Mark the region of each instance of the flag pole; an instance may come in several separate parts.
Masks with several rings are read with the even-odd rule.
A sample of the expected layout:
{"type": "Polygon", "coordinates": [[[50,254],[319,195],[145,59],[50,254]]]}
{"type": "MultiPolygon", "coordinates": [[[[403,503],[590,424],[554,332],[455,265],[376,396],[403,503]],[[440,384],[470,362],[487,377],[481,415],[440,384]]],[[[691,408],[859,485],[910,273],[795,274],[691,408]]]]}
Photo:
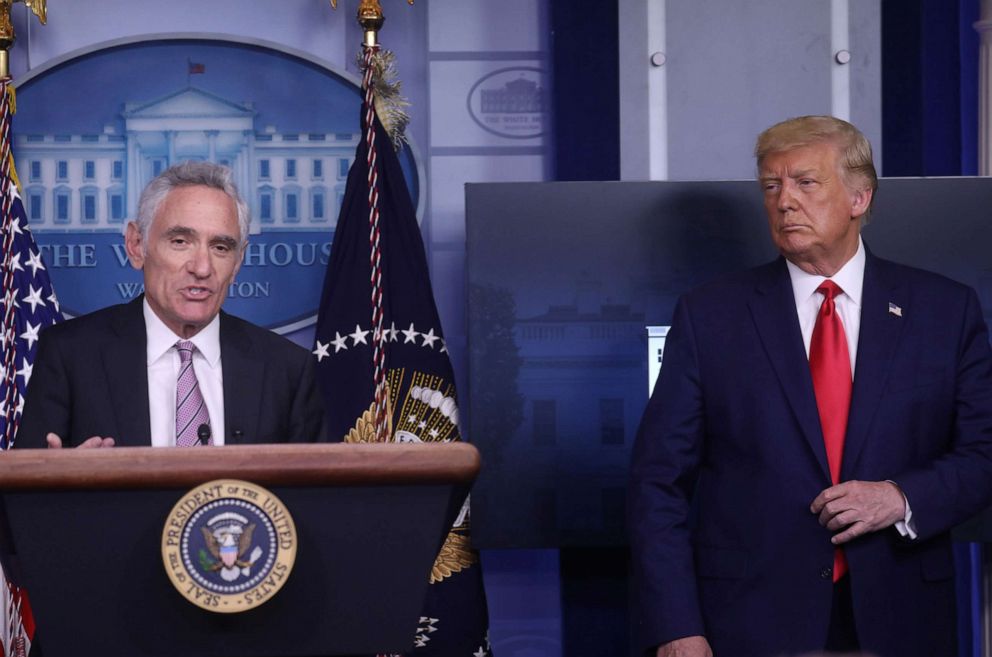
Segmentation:
{"type": "MultiPolygon", "coordinates": [[[[386,343],[384,327],[383,294],[381,258],[377,149],[375,133],[376,104],[375,99],[375,64],[379,53],[378,32],[386,21],[379,0],[360,0],[356,18],[364,33],[362,46],[364,63],[363,88],[365,112],[365,132],[369,210],[370,278],[371,291],[372,353],[374,399],[373,425],[376,442],[387,442],[391,440],[390,419],[386,378],[386,343]]],[[[338,0],[331,0],[332,8],[336,8],[338,0]]],[[[412,5],[414,0],[408,0],[408,4],[412,5]]]]}
{"type": "Polygon", "coordinates": [[[13,45],[15,40],[15,36],[10,14],[12,5],[12,0],[0,0],[0,79],[5,79],[10,76],[9,69],[9,50],[13,45]]]}
{"type": "Polygon", "coordinates": [[[37,16],[43,25],[47,23],[47,11],[46,4],[47,0],[0,0],[0,79],[10,78],[9,63],[9,51],[15,41],[15,34],[11,18],[11,10],[14,2],[23,1],[28,8],[37,16]]]}
{"type": "Polygon", "coordinates": [[[375,59],[379,51],[378,34],[385,20],[378,0],[362,0],[357,11],[357,21],[364,31],[363,46],[364,64],[363,87],[365,114],[365,131],[369,212],[370,275],[371,295],[372,360],[374,393],[374,431],[377,442],[388,442],[391,438],[389,429],[388,396],[386,385],[386,342],[384,332],[384,322],[381,256],[377,150],[375,124],[375,59]]]}

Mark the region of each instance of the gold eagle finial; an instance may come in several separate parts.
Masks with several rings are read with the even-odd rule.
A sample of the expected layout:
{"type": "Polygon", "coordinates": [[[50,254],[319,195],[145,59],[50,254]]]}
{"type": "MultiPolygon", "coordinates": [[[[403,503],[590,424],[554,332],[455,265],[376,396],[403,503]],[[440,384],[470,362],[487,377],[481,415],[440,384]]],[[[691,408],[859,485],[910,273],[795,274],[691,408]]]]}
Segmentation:
{"type": "MultiPolygon", "coordinates": [[[[357,21],[364,30],[365,35],[363,43],[365,47],[378,47],[377,34],[385,20],[379,0],[361,0],[357,12],[357,21]]],[[[332,8],[337,9],[337,0],[330,0],[332,8]]],[[[407,0],[409,5],[413,5],[415,0],[407,0]]]]}
{"type": "MultiPolygon", "coordinates": [[[[378,17],[381,19],[383,17],[381,6],[378,0],[361,0],[358,12],[359,23],[365,17],[378,17]]],[[[330,0],[330,3],[333,9],[337,9],[338,0],[330,0]]],[[[413,5],[415,0],[407,0],[409,5],[413,5]]]]}
{"type": "Polygon", "coordinates": [[[5,50],[9,50],[14,43],[15,37],[13,26],[10,16],[12,7],[15,2],[22,1],[37,16],[42,24],[46,24],[47,20],[47,13],[46,0],[0,0],[0,49],[5,50]]]}

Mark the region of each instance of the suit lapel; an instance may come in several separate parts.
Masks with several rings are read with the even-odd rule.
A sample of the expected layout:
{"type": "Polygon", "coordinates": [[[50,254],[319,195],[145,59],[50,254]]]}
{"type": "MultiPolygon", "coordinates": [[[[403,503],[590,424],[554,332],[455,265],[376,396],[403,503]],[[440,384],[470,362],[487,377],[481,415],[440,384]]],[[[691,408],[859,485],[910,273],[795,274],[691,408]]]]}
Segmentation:
{"type": "Polygon", "coordinates": [[[123,446],[147,446],[151,444],[150,420],[148,394],[146,335],[143,315],[142,296],[122,307],[112,326],[114,339],[103,342],[103,365],[115,416],[116,444],[123,446]]]}
{"type": "Polygon", "coordinates": [[[799,325],[791,282],[784,259],[780,259],[761,270],[761,276],[749,305],[755,325],[767,355],[779,379],[781,386],[796,419],[827,480],[829,476],[826,454],[807,358],[799,325]]]}
{"type": "Polygon", "coordinates": [[[842,479],[849,479],[865,446],[882,391],[886,382],[904,324],[903,318],[889,311],[889,304],[894,303],[902,312],[909,311],[909,300],[904,290],[899,290],[899,285],[888,277],[885,264],[867,253],[862,301],[861,320],[851,406],[845,442],[842,470],[842,479]]]}
{"type": "Polygon", "coordinates": [[[265,373],[264,359],[252,355],[252,338],[223,311],[221,315],[220,333],[221,353],[223,373],[223,388],[225,424],[225,444],[251,443],[257,440],[259,415],[262,402],[262,384],[265,373]]]}

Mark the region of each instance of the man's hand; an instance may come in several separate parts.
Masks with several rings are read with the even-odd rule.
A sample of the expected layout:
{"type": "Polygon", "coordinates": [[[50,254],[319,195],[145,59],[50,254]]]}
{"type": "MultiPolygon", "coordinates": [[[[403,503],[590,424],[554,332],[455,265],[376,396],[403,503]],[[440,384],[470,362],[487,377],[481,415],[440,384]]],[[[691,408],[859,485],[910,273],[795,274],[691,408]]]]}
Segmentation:
{"type": "Polygon", "coordinates": [[[862,535],[890,527],[905,517],[905,499],[901,491],[894,483],[886,481],[879,482],[847,481],[825,489],[813,501],[810,508],[811,512],[819,515],[820,524],[830,530],[838,533],[832,537],[832,543],[836,545],[842,544],[862,535]]]}
{"type": "MultiPolygon", "coordinates": [[[[115,443],[114,439],[110,437],[105,437],[93,436],[86,440],[77,447],[82,448],[98,448],[113,447],[115,443]]],[[[62,439],[56,433],[47,433],[46,440],[48,448],[54,448],[58,449],[63,447],[62,439]]]]}
{"type": "Polygon", "coordinates": [[[660,645],[657,651],[656,657],[713,657],[713,653],[705,637],[696,635],[682,638],[660,645]]]}

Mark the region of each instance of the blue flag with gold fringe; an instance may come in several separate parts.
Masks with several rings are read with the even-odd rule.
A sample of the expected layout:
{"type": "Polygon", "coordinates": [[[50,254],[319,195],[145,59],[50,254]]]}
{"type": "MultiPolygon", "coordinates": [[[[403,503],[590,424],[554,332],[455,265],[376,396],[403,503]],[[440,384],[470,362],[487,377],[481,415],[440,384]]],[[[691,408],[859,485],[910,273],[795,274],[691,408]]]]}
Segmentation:
{"type": "MultiPolygon", "coordinates": [[[[422,237],[396,153],[385,130],[367,104],[363,106],[363,135],[350,171],[324,283],[313,352],[317,360],[317,374],[327,408],[329,437],[348,442],[376,442],[374,355],[375,337],[381,336],[383,376],[387,398],[387,439],[396,442],[459,442],[459,409],[452,370],[432,291],[422,237]],[[374,122],[374,175],[370,181],[368,117],[374,122]],[[378,225],[370,242],[370,204],[378,208],[378,225]],[[377,297],[381,306],[377,321],[371,309],[377,297]]],[[[477,552],[471,548],[469,506],[467,501],[446,538],[431,573],[431,584],[409,657],[485,657],[491,654],[488,638],[488,613],[477,552]]]]}

